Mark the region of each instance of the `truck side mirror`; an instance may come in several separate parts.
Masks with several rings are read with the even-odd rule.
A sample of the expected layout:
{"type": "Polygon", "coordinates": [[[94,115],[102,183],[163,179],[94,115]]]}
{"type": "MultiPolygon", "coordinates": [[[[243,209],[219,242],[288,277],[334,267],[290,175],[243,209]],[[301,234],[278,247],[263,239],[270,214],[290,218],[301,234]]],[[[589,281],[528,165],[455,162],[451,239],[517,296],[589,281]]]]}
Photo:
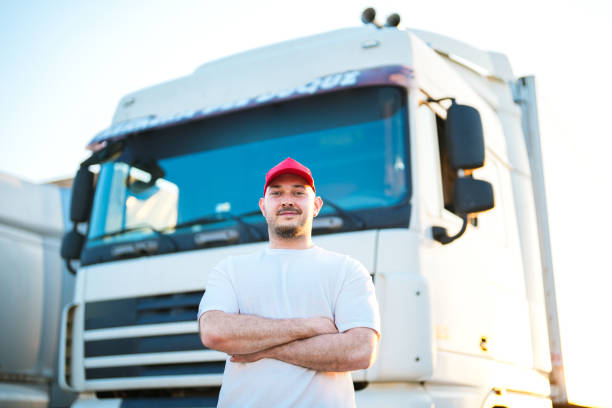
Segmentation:
{"type": "Polygon", "coordinates": [[[435,240],[445,245],[452,242],[464,234],[466,230],[468,222],[468,214],[480,212],[488,210],[494,207],[494,198],[492,185],[488,182],[481,180],[477,180],[470,177],[460,177],[455,181],[453,194],[454,198],[455,209],[461,216],[463,223],[459,232],[452,236],[448,235],[446,228],[437,226],[432,227],[432,235],[435,240]]]}
{"type": "Polygon", "coordinates": [[[80,233],[75,229],[64,235],[62,241],[60,253],[62,258],[68,261],[68,262],[73,259],[80,259],[81,253],[85,240],[84,235],[80,233]]]}
{"type": "Polygon", "coordinates": [[[477,213],[488,210],[494,207],[494,198],[492,185],[486,181],[474,179],[470,177],[460,177],[455,181],[453,195],[453,201],[457,212],[463,214],[477,213]]]}
{"type": "Polygon", "coordinates": [[[445,138],[449,159],[451,166],[454,170],[465,169],[474,169],[482,167],[484,164],[485,152],[483,130],[481,118],[479,112],[474,108],[470,106],[453,103],[447,111],[445,138]]]}
{"type": "Polygon", "coordinates": [[[62,241],[60,252],[62,258],[66,260],[66,265],[70,272],[76,273],[70,262],[71,260],[80,258],[82,249],[85,241],[85,236],[77,231],[77,224],[83,222],[87,222],[90,216],[94,193],[94,174],[90,172],[87,165],[82,165],[76,173],[73,183],[70,210],[70,219],[73,223],[73,230],[65,234],[62,241]]]}
{"type": "Polygon", "coordinates": [[[89,220],[93,200],[94,190],[93,182],[94,180],[94,174],[88,170],[87,166],[82,166],[78,170],[73,182],[71,202],[70,213],[70,218],[73,223],[85,222],[89,220]]]}

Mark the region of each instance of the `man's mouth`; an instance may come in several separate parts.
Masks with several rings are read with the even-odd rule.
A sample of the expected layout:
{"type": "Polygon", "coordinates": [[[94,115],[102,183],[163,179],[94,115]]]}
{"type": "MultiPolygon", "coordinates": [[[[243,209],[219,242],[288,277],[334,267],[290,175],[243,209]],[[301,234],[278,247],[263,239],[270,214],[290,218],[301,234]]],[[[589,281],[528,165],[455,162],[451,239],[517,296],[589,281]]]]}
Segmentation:
{"type": "Polygon", "coordinates": [[[299,211],[295,210],[282,210],[278,212],[277,211],[277,215],[299,215],[300,213],[299,211]]]}

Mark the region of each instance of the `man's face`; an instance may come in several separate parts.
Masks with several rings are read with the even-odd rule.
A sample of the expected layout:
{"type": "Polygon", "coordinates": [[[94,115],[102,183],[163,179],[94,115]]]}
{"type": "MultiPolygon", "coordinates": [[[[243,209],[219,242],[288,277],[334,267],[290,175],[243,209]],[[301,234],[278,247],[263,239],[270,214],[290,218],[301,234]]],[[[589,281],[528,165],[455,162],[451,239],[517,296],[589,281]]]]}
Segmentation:
{"type": "Polygon", "coordinates": [[[265,197],[260,200],[260,208],[268,224],[270,232],[281,238],[289,239],[299,237],[312,232],[312,220],[318,213],[322,205],[321,199],[315,195],[312,189],[303,178],[292,174],[285,174],[274,179],[269,185],[265,193],[265,197]]]}

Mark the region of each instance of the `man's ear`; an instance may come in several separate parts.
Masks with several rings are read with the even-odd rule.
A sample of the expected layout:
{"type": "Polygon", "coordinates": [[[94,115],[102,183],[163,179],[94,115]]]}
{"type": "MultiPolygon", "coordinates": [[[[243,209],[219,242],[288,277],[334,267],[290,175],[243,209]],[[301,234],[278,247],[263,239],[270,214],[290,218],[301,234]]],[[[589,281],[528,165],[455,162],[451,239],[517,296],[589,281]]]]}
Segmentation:
{"type": "Polygon", "coordinates": [[[321,209],[323,205],[323,202],[321,197],[317,196],[314,200],[314,212],[313,216],[316,217],[321,209]]]}
{"type": "Polygon", "coordinates": [[[264,217],[266,216],[265,213],[264,198],[260,198],[259,203],[260,210],[262,214],[264,217]]]}

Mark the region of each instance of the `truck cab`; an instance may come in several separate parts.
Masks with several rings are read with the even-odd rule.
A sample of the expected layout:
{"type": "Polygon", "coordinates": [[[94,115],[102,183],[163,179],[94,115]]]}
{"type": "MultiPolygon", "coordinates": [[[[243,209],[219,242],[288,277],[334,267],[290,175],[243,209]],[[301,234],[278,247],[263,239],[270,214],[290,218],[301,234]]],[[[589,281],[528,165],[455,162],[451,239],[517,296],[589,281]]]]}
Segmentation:
{"type": "Polygon", "coordinates": [[[74,406],[126,406],[158,402],[172,407],[187,403],[215,406],[227,356],[201,345],[195,315],[210,269],[225,256],[256,251],[267,245],[267,226],[257,207],[266,170],[290,155],[312,169],[324,207],[312,226],[315,244],[349,255],[361,261],[372,275],[380,305],[382,334],[377,361],[369,369],[353,372],[357,406],[472,407],[551,407],[551,365],[534,187],[521,93],[530,83],[514,77],[505,55],[483,51],[434,33],[366,25],[271,45],[201,65],[190,75],[126,95],[120,101],[111,125],[88,144],[93,154],[79,169],[85,184],[75,203],[74,230],[65,237],[63,253],[76,273],[75,298],[63,311],[59,380],[64,388],[81,394],[74,406]],[[100,166],[95,178],[88,168],[100,166]]]}

